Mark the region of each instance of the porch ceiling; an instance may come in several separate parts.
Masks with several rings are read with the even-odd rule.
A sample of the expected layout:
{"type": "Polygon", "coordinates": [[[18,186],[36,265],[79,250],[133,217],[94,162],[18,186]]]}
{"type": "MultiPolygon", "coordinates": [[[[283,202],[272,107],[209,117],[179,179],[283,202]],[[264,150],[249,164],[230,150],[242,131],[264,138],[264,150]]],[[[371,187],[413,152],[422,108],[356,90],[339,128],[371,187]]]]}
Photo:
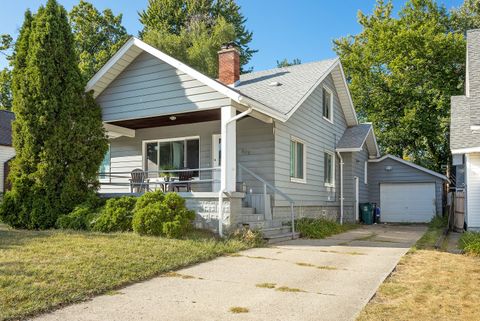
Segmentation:
{"type": "Polygon", "coordinates": [[[111,122],[109,123],[114,125],[131,129],[139,129],[155,127],[170,126],[210,121],[219,120],[221,119],[221,109],[214,109],[210,110],[184,113],[167,115],[154,117],[127,120],[111,122]],[[172,116],[176,118],[173,121],[171,118],[172,116]]]}

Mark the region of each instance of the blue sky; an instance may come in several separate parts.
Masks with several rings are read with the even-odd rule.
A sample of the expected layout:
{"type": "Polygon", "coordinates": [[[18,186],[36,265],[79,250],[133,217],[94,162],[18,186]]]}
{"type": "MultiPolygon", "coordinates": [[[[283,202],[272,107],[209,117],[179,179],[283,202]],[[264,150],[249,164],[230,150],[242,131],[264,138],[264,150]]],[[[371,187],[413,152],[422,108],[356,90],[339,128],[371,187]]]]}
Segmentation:
{"type": "MultiPolygon", "coordinates": [[[[248,19],[247,27],[255,33],[250,47],[260,50],[253,58],[250,64],[255,70],[267,69],[275,66],[277,60],[298,58],[305,62],[330,58],[336,55],[332,50],[332,40],[342,36],[359,33],[360,28],[357,22],[357,12],[360,10],[368,14],[372,11],[375,0],[261,0],[236,0],[242,6],[242,11],[248,19]]],[[[33,12],[46,0],[18,0],[14,1],[2,1],[0,13],[0,34],[9,33],[16,36],[19,28],[22,24],[24,11],[29,7],[33,12]]],[[[111,8],[115,14],[123,13],[123,23],[130,34],[136,35],[141,28],[137,12],[146,8],[148,0],[90,0],[98,9],[111,8]]],[[[460,6],[463,0],[437,0],[448,8],[460,6]]],[[[69,10],[79,0],[57,0],[69,10]]],[[[398,9],[404,4],[406,0],[394,0],[394,6],[398,9]]],[[[0,67],[6,66],[5,60],[0,55],[0,67]]]]}

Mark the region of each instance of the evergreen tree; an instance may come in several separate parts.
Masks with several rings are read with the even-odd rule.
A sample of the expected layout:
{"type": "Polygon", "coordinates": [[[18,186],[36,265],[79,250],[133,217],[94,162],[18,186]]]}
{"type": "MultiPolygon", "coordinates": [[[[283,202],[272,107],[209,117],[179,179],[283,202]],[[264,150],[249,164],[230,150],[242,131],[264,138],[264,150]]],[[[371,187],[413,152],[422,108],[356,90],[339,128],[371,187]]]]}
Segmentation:
{"type": "MultiPolygon", "coordinates": [[[[246,19],[240,12],[241,7],[237,5],[234,0],[149,0],[147,9],[139,13],[140,21],[144,27],[139,36],[144,40],[152,38],[152,35],[146,35],[150,32],[154,32],[166,35],[174,35],[178,36],[185,35],[190,30],[191,26],[197,26],[200,20],[208,31],[214,28],[221,29],[218,25],[224,22],[233,26],[234,32],[233,38],[229,41],[235,41],[240,50],[240,60],[243,72],[248,71],[244,69],[253,55],[258,50],[253,50],[249,46],[253,36],[252,32],[246,29],[246,19]]],[[[216,46],[215,50],[205,50],[216,53],[220,48],[216,46]]],[[[194,65],[188,60],[182,60],[187,64],[194,65]]]]}
{"type": "Polygon", "coordinates": [[[276,61],[277,67],[278,68],[287,67],[296,65],[300,65],[301,64],[301,60],[298,58],[294,58],[291,62],[286,58],[284,58],[284,59],[280,61],[278,60],[276,61]]]}
{"type": "Polygon", "coordinates": [[[101,120],[101,110],[95,103],[90,93],[84,94],[84,83],[78,65],[73,36],[70,27],[65,9],[54,0],[48,0],[46,7],[41,7],[35,15],[27,11],[14,51],[12,88],[13,94],[13,110],[17,116],[13,124],[13,144],[17,153],[12,165],[11,180],[12,190],[6,193],[0,211],[0,217],[7,223],[15,227],[35,229],[52,228],[60,215],[69,213],[75,206],[82,202],[97,184],[97,171],[107,149],[107,143],[101,120]]]}

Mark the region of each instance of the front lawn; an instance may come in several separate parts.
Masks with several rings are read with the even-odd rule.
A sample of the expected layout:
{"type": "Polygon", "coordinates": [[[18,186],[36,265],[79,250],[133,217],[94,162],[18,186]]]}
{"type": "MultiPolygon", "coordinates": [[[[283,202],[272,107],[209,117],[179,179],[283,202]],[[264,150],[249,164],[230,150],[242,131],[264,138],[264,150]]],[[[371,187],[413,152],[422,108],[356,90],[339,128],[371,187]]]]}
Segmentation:
{"type": "Polygon", "coordinates": [[[428,230],[407,255],[404,256],[393,273],[380,287],[375,296],[364,309],[359,316],[359,321],[382,320],[477,320],[480,312],[480,256],[454,254],[433,250],[435,242],[444,229],[444,224],[439,220],[435,220],[430,225],[428,230]]]}
{"type": "Polygon", "coordinates": [[[0,224],[0,320],[15,319],[38,313],[66,304],[82,300],[97,294],[105,293],[130,283],[150,278],[162,273],[214,258],[227,253],[231,253],[248,248],[249,244],[237,240],[219,241],[206,232],[193,232],[184,240],[139,236],[132,233],[120,233],[110,234],[62,231],[34,231],[12,230],[0,224]]]}

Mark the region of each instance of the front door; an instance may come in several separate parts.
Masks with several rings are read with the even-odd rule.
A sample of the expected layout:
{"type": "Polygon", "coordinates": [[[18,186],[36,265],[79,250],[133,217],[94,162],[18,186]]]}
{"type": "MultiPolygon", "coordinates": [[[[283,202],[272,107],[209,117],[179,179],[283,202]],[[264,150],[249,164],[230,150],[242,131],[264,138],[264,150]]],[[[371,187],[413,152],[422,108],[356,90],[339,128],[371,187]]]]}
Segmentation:
{"type": "MultiPolygon", "coordinates": [[[[219,134],[216,134],[212,135],[212,167],[215,168],[220,168],[221,166],[221,135],[219,134]]],[[[221,173],[220,169],[216,170],[213,170],[213,174],[212,176],[213,180],[212,185],[212,191],[215,192],[219,192],[220,190],[220,185],[221,173]]]]}

